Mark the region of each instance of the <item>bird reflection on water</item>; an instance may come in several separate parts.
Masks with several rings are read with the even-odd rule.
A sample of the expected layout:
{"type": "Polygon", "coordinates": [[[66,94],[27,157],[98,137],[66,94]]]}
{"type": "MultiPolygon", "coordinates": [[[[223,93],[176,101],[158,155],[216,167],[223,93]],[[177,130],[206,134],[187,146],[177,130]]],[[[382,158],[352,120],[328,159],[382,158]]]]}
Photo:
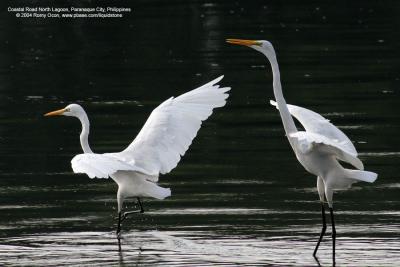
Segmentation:
{"type": "MultiPolygon", "coordinates": [[[[316,185],[296,162],[283,135],[281,123],[277,111],[266,103],[272,96],[272,87],[266,83],[266,76],[257,66],[267,69],[263,58],[224,44],[224,38],[230,36],[269,38],[276,43],[283,67],[282,75],[288,99],[294,94],[301,95],[297,104],[322,112],[324,116],[336,122],[357,144],[363,161],[381,175],[376,185],[361,184],[337,198],[342,209],[338,209],[338,266],[396,266],[400,262],[399,189],[398,177],[399,145],[397,117],[400,100],[394,81],[398,75],[396,64],[399,53],[391,44],[399,43],[399,35],[393,34],[393,25],[399,25],[397,11],[400,2],[392,1],[393,8],[387,8],[378,1],[343,1],[334,6],[328,1],[319,1],[318,6],[301,4],[297,1],[271,1],[265,6],[254,5],[254,1],[173,1],[160,5],[159,1],[149,0],[132,14],[132,23],[125,20],[93,24],[83,20],[75,20],[71,23],[17,23],[12,16],[2,16],[5,33],[1,52],[1,106],[0,143],[1,171],[0,262],[4,265],[46,266],[49,262],[55,265],[118,265],[119,257],[110,210],[116,206],[114,185],[105,181],[93,182],[84,176],[72,175],[68,161],[72,155],[80,150],[76,138],[77,121],[66,121],[68,128],[41,118],[39,112],[77,100],[91,110],[96,127],[93,143],[100,151],[120,151],[139,130],[153,108],[167,97],[184,91],[190,85],[199,84],[223,72],[230,82],[244,85],[234,89],[229,105],[215,114],[214,123],[206,124],[181,166],[162,182],[168,187],[175,188],[174,197],[165,202],[147,201],[145,218],[152,218],[143,225],[126,221],[127,235],[133,235],[129,242],[122,241],[123,261],[127,266],[137,264],[138,247],[144,248],[139,261],[144,266],[222,266],[264,266],[268,264],[284,266],[313,266],[317,264],[310,254],[320,230],[316,185]],[[194,250],[180,245],[178,239],[175,246],[149,233],[154,228],[169,235],[198,243],[194,250]],[[134,110],[134,114],[109,114],[110,104],[124,110],[134,110]],[[233,248],[214,258],[219,246],[233,248]],[[252,66],[256,67],[249,77],[241,76],[252,66]],[[122,136],[117,143],[114,136],[122,136]],[[53,135],[63,136],[62,141],[53,135]]],[[[330,238],[319,249],[321,266],[330,266],[330,238]]]]}
{"type": "MultiPolygon", "coordinates": [[[[168,230],[135,230],[127,231],[119,241],[112,231],[84,232],[59,232],[29,235],[23,235],[17,238],[0,238],[0,256],[3,264],[11,265],[17,261],[22,264],[36,265],[40,266],[50,262],[59,265],[78,264],[83,262],[94,265],[103,263],[114,264],[122,263],[127,265],[138,264],[162,266],[172,262],[177,266],[197,265],[208,266],[222,265],[261,266],[271,265],[300,266],[314,266],[318,264],[309,252],[315,240],[315,234],[318,230],[319,225],[302,225],[294,224],[287,228],[280,225],[271,225],[265,220],[259,226],[247,227],[215,227],[215,225],[198,225],[186,230],[182,227],[175,230],[173,226],[165,225],[161,228],[172,228],[168,230]],[[7,253],[7,257],[2,257],[3,253],[7,253]]],[[[353,225],[344,227],[339,226],[341,234],[338,240],[340,256],[337,260],[337,265],[352,266],[365,266],[366,260],[374,266],[393,266],[393,262],[399,261],[400,245],[397,238],[383,237],[365,238],[365,234],[372,230],[361,225],[353,225]],[[353,236],[356,231],[358,235],[353,236]]],[[[320,251],[320,266],[332,266],[328,259],[330,252],[330,246],[321,246],[320,251]]],[[[254,215],[224,215],[217,218],[229,217],[239,221],[248,221],[247,217],[255,219],[254,215]]],[[[306,220],[311,216],[307,213],[298,213],[294,216],[306,220]]],[[[294,217],[290,219],[287,212],[281,219],[295,222],[294,217]]],[[[163,221],[164,215],[156,216],[157,221],[163,221]]],[[[260,210],[260,218],[269,212],[260,210]]],[[[152,211],[151,216],[157,215],[152,211]]],[[[318,218],[317,213],[313,217],[318,218]]]]}

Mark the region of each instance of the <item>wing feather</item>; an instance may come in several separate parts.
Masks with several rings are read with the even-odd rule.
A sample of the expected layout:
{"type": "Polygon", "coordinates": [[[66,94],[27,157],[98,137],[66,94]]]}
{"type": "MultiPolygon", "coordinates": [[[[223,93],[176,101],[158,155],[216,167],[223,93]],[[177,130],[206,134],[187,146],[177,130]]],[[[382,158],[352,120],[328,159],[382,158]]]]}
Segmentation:
{"type": "Polygon", "coordinates": [[[85,173],[91,178],[107,178],[114,173],[120,170],[129,171],[136,171],[144,173],[146,172],[144,170],[132,164],[123,161],[115,157],[113,153],[103,154],[86,153],[76,155],[71,161],[72,170],[76,173],[85,173]]]}
{"type": "MultiPolygon", "coordinates": [[[[317,113],[302,107],[297,106],[288,104],[287,106],[291,115],[297,119],[302,125],[307,132],[315,133],[324,136],[328,138],[333,142],[338,144],[341,148],[345,150],[349,153],[357,155],[357,152],[353,144],[349,138],[339,129],[335,126],[327,119],[317,113]]],[[[270,104],[274,106],[278,109],[277,105],[275,101],[270,100],[270,104]]]]}
{"type": "Polygon", "coordinates": [[[301,131],[294,133],[289,135],[290,138],[294,138],[297,140],[298,146],[303,153],[308,153],[312,149],[316,149],[325,154],[330,154],[334,156],[338,159],[348,163],[360,170],[364,169],[363,163],[358,159],[356,154],[350,153],[345,149],[335,142],[333,142],[328,138],[320,134],[301,131]]]}
{"type": "Polygon", "coordinates": [[[151,114],[140,132],[132,143],[123,151],[119,153],[114,153],[98,154],[90,153],[80,154],[74,157],[71,162],[72,168],[75,173],[85,173],[91,178],[106,178],[118,171],[134,171],[144,173],[149,181],[157,182],[159,173],[166,173],[175,167],[185,153],[192,142],[201,126],[202,122],[212,114],[214,108],[221,107],[225,105],[228,94],[225,93],[231,89],[227,87],[221,88],[216,84],[224,77],[222,76],[200,87],[175,98],[171,97],[159,105],[151,114]]]}
{"type": "Polygon", "coordinates": [[[176,166],[191,144],[201,126],[202,122],[210,116],[215,108],[224,106],[229,95],[226,93],[231,89],[228,87],[220,88],[217,84],[224,76],[222,76],[198,88],[188,92],[175,98],[171,97],[158,106],[151,114],[141,130],[135,139],[124,151],[117,153],[119,158],[127,162],[133,161],[137,167],[143,169],[149,174],[168,173],[176,166]]]}

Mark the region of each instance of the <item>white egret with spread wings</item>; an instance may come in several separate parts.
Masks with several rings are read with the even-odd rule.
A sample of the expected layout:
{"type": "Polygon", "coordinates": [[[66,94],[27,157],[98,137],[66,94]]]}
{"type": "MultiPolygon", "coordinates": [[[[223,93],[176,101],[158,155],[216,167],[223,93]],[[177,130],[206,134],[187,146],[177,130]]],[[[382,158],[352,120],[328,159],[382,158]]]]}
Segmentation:
{"type": "Polygon", "coordinates": [[[326,224],[324,203],[326,198],[330,210],[332,229],[333,251],[332,256],[335,263],[335,243],[336,233],[334,221],[333,204],[333,191],[337,189],[348,189],[354,182],[363,181],[371,183],[376,180],[378,174],[364,170],[363,164],[357,156],[357,152],[352,142],[345,134],[326,119],[320,115],[310,110],[300,107],[286,104],[282,91],[278,64],[275,51],[270,41],[260,40],[227,39],[227,43],[248,46],[260,52],[266,56],[271,64],[273,76],[273,90],[276,101],[271,101],[272,105],[276,106],[279,111],[283,124],[285,132],[291,146],[295,153],[298,160],[307,171],[317,176],[317,188],[321,202],[323,227],[317,244],[313,254],[315,258],[321,241],[326,231],[326,224]],[[298,131],[292,116],[296,118],[302,125],[306,131],[298,131]],[[342,161],[353,165],[357,170],[345,168],[338,161],[342,161]]]}
{"type": "Polygon", "coordinates": [[[224,77],[222,76],[198,88],[176,97],[172,97],[160,104],[151,114],[141,130],[134,140],[127,148],[120,152],[99,154],[93,152],[88,143],[89,127],[89,122],[87,114],[79,104],[71,104],[62,109],[47,113],[44,116],[64,115],[78,118],[82,125],[82,131],[80,135],[80,142],[84,153],[75,156],[71,161],[73,172],[78,173],[85,173],[91,178],[106,178],[111,177],[118,185],[117,199],[118,203],[118,220],[117,235],[121,229],[121,223],[127,215],[138,211],[126,212],[122,213],[124,200],[128,197],[136,197],[142,214],[144,211],[139,197],[152,197],[158,199],[163,199],[171,195],[171,190],[157,185],[159,175],[168,173],[176,166],[189,147],[201,126],[202,122],[210,116],[215,108],[224,106],[228,97],[229,86],[220,88],[217,84],[224,77]]]}

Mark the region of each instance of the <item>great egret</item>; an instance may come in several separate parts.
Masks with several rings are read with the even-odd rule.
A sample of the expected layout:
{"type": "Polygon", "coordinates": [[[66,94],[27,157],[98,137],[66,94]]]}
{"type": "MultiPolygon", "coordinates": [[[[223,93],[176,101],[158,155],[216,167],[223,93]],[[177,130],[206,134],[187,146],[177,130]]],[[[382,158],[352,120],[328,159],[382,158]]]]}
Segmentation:
{"type": "Polygon", "coordinates": [[[273,74],[273,90],[276,102],[271,101],[272,105],[276,106],[279,111],[283,124],[285,132],[290,144],[302,166],[309,172],[317,176],[317,188],[321,203],[323,227],[317,244],[314,251],[313,256],[315,257],[321,241],[326,230],[325,210],[324,203],[326,198],[330,211],[332,229],[333,251],[333,262],[335,262],[335,243],[336,233],[334,220],[333,203],[333,191],[337,189],[346,189],[350,187],[353,182],[362,181],[373,183],[376,179],[378,174],[371,172],[363,171],[363,164],[357,157],[357,152],[353,144],[345,134],[326,119],[320,115],[310,110],[300,107],[286,104],[282,92],[279,69],[275,51],[270,41],[260,40],[227,39],[227,43],[248,46],[264,54],[268,59],[271,65],[273,74]],[[298,131],[292,116],[296,118],[302,125],[306,131],[298,131]],[[354,166],[357,170],[344,168],[338,160],[346,162],[354,166]]]}
{"type": "Polygon", "coordinates": [[[181,158],[189,147],[201,126],[202,122],[210,116],[214,108],[225,106],[228,95],[229,87],[220,88],[217,84],[224,76],[220,77],[198,88],[177,97],[172,97],[162,103],[154,110],[133,142],[122,152],[99,154],[93,153],[88,143],[89,127],[89,122],[87,114],[79,104],[71,104],[62,109],[47,113],[43,116],[65,115],[78,118],[82,125],[82,131],[80,135],[80,141],[84,154],[76,155],[71,161],[73,172],[78,173],[85,173],[91,178],[106,178],[111,177],[118,185],[117,199],[118,203],[118,219],[117,236],[121,229],[121,223],[129,214],[139,212],[135,211],[122,213],[124,199],[128,197],[136,197],[142,214],[144,211],[139,197],[152,197],[158,199],[163,199],[171,195],[171,190],[157,185],[159,174],[166,174],[176,167],[181,158]]]}

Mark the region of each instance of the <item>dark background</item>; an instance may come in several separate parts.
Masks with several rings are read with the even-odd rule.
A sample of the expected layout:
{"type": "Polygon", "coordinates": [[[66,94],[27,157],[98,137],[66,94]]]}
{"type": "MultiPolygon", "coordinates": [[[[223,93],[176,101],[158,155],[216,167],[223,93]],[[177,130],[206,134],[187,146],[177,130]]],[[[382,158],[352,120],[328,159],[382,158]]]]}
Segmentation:
{"type": "MultiPolygon", "coordinates": [[[[399,259],[399,201],[398,161],[399,157],[399,23],[400,3],[395,1],[257,1],[9,1],[0,11],[0,234],[4,246],[0,252],[0,262],[15,264],[18,260],[33,257],[43,249],[61,242],[70,254],[49,254],[39,266],[56,259],[60,265],[72,257],[79,265],[85,259],[92,263],[121,263],[120,255],[94,259],[91,254],[73,254],[70,249],[87,245],[93,238],[85,232],[99,233],[107,244],[114,244],[116,185],[110,180],[91,180],[84,175],[73,175],[70,165],[71,157],[81,152],[79,141],[80,123],[74,118],[43,118],[44,113],[74,102],[84,106],[91,121],[90,145],[97,153],[121,151],[131,142],[152,110],[162,101],[190,90],[220,75],[226,75],[221,84],[233,87],[226,107],[217,110],[203,125],[190,149],[176,169],[160,178],[160,185],[172,188],[172,197],[164,201],[145,199],[146,214],[126,222],[124,228],[154,250],[143,259],[143,264],[172,264],[195,265],[209,261],[201,257],[214,240],[232,238],[228,243],[248,248],[211,260],[211,264],[314,264],[311,255],[320,226],[318,197],[315,190],[316,178],[306,172],[296,160],[285,137],[279,115],[268,103],[272,97],[272,74],[266,58],[251,49],[225,44],[225,38],[264,39],[272,42],[278,54],[283,89],[287,102],[311,109],[325,116],[346,133],[355,144],[367,169],[379,173],[378,180],[374,184],[358,183],[351,190],[334,195],[339,237],[339,263],[355,266],[377,265],[387,266],[399,259]],[[121,19],[18,19],[6,10],[8,6],[37,6],[70,7],[114,6],[133,8],[121,19]],[[164,247],[159,239],[148,241],[146,234],[155,229],[170,234],[170,241],[177,236],[208,241],[194,257],[186,257],[182,251],[164,247]],[[19,246],[36,248],[21,254],[19,246]],[[78,240],[63,239],[65,231],[78,240]],[[272,240],[284,240],[277,245],[272,240]]],[[[126,242],[127,254],[131,256],[139,244],[126,242]]],[[[327,240],[321,253],[329,259],[330,244],[327,240]]],[[[105,247],[93,246],[94,253],[105,247]]]]}

